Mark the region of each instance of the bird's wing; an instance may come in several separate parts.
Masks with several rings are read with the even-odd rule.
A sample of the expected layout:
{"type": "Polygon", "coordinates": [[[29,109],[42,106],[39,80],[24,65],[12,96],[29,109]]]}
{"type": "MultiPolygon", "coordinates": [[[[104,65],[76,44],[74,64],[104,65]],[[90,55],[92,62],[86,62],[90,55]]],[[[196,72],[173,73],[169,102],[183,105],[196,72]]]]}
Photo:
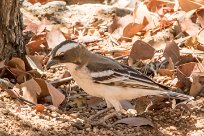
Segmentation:
{"type": "Polygon", "coordinates": [[[122,66],[121,64],[122,67],[118,69],[109,69],[102,71],[92,72],[91,75],[92,79],[97,83],[109,85],[120,86],[134,88],[149,89],[156,90],[161,89],[161,86],[149,78],[143,75],[142,73],[127,66],[122,66]]]}
{"type": "MultiPolygon", "coordinates": [[[[135,70],[131,68],[128,66],[122,65],[115,61],[111,59],[109,60],[111,61],[99,61],[97,62],[93,61],[93,62],[88,64],[87,67],[91,71],[90,74],[95,83],[102,84],[104,84],[112,86],[120,86],[130,88],[150,89],[151,90],[160,90],[162,91],[160,95],[163,96],[176,99],[187,100],[191,100],[194,98],[193,97],[175,92],[169,91],[172,89],[171,88],[164,86],[155,82],[151,79],[146,76],[137,70],[135,70]]],[[[109,58],[105,58],[106,60],[109,58]]]]}

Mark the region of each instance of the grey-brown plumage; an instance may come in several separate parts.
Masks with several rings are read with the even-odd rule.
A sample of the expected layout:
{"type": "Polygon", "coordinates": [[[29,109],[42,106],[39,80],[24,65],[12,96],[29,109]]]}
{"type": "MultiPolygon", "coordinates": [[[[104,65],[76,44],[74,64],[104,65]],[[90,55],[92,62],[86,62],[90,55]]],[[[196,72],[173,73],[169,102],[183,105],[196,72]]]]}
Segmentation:
{"type": "Polygon", "coordinates": [[[101,55],[92,53],[89,51],[82,45],[74,41],[67,41],[69,40],[63,42],[54,48],[50,54],[50,58],[47,64],[48,68],[55,64],[62,63],[66,64],[72,76],[78,85],[85,91],[89,94],[95,96],[104,98],[109,106],[113,106],[117,110],[121,110],[120,100],[137,98],[138,97],[149,95],[156,95],[165,96],[178,99],[184,100],[188,100],[193,99],[193,97],[186,95],[174,92],[169,91],[169,88],[159,84],[155,82],[140,72],[129,67],[121,64],[114,60],[101,55]]]}

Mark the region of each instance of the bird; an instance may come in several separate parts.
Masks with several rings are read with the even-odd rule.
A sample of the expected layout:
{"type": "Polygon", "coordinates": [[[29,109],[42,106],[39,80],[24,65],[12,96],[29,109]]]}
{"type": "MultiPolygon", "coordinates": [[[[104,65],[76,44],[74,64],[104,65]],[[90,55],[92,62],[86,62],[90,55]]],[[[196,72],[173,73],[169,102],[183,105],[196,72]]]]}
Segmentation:
{"type": "Polygon", "coordinates": [[[129,100],[144,96],[154,95],[159,96],[167,97],[175,99],[179,99],[184,101],[189,100],[195,99],[191,96],[171,91],[171,88],[167,87],[156,82],[141,72],[130,67],[126,65],[122,64],[111,58],[95,53],[93,53],[86,48],[83,44],[72,40],[65,40],[58,45],[51,51],[46,67],[48,70],[52,65],[60,64],[64,63],[68,69],[71,75],[79,87],[81,87],[84,91],[90,95],[104,98],[106,102],[108,108],[113,106],[117,113],[123,110],[120,101],[123,100],[129,100]]]}

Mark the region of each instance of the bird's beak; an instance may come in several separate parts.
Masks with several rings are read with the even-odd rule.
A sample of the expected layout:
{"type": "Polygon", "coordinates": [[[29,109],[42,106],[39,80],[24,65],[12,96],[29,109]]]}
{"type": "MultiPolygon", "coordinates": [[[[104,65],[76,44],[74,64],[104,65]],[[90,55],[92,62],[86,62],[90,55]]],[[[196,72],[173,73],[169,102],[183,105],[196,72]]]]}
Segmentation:
{"type": "Polygon", "coordinates": [[[58,61],[56,60],[49,59],[46,66],[46,69],[48,69],[52,66],[58,64],[58,61]]]}

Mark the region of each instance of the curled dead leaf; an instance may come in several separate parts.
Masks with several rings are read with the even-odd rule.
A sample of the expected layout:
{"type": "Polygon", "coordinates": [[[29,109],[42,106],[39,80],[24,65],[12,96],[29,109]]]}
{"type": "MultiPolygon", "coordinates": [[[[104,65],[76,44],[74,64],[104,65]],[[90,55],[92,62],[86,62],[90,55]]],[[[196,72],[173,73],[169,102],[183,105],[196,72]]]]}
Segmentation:
{"type": "Polygon", "coordinates": [[[203,87],[203,86],[199,81],[199,77],[200,79],[199,75],[193,75],[192,77],[193,81],[191,86],[189,95],[193,96],[197,96],[200,92],[203,87]]]}
{"type": "Polygon", "coordinates": [[[113,125],[120,124],[126,124],[132,126],[140,127],[143,126],[148,126],[146,125],[153,127],[154,127],[154,124],[152,123],[153,122],[143,117],[131,117],[129,118],[124,118],[115,122],[113,125]]]}
{"type": "Polygon", "coordinates": [[[198,1],[192,0],[178,0],[179,2],[179,4],[182,10],[186,11],[190,11],[191,10],[200,8],[202,5],[203,3],[204,5],[204,2],[200,1],[196,0],[198,1]]]}
{"type": "Polygon", "coordinates": [[[25,68],[25,64],[23,60],[21,58],[13,57],[7,64],[7,66],[11,68],[15,68],[25,71],[26,69],[25,68]]]}
{"type": "Polygon", "coordinates": [[[64,101],[65,97],[65,95],[63,94],[57,89],[49,83],[45,81],[46,84],[49,92],[52,98],[53,105],[57,107],[64,101]]]}
{"type": "Polygon", "coordinates": [[[198,42],[204,45],[204,29],[203,29],[198,33],[197,38],[198,42]]]}
{"type": "Polygon", "coordinates": [[[166,69],[160,69],[159,68],[158,73],[163,76],[167,76],[172,77],[174,73],[172,70],[166,69]]]}
{"type": "Polygon", "coordinates": [[[4,68],[5,66],[5,60],[1,60],[3,61],[0,61],[0,69],[4,68]]]}
{"type": "Polygon", "coordinates": [[[23,94],[23,98],[33,103],[37,104],[37,94],[38,96],[41,92],[41,89],[37,82],[33,79],[31,79],[21,84],[20,86],[22,90],[23,94]]]}
{"type": "Polygon", "coordinates": [[[169,41],[171,42],[167,42],[166,45],[165,50],[164,48],[164,53],[163,54],[166,59],[172,58],[170,59],[172,60],[174,64],[178,62],[180,58],[180,55],[179,48],[175,42],[176,41],[169,41]]]}
{"type": "MultiPolygon", "coordinates": [[[[130,60],[134,63],[135,61],[140,59],[144,60],[146,59],[150,59],[154,56],[155,50],[152,46],[140,40],[138,40],[133,44],[130,54],[129,59],[128,61],[130,62],[130,60]]],[[[129,62],[129,64],[130,66],[131,64],[129,62]]]]}
{"type": "Polygon", "coordinates": [[[52,49],[60,43],[65,40],[66,40],[64,36],[57,26],[55,27],[53,27],[51,31],[48,33],[46,37],[47,43],[50,49],[51,48],[52,49]]]}
{"type": "Polygon", "coordinates": [[[180,65],[177,69],[177,76],[180,82],[183,82],[181,83],[185,84],[186,87],[190,87],[191,86],[190,75],[191,75],[196,64],[195,62],[189,62],[191,63],[186,63],[182,65],[180,65]]]}
{"type": "Polygon", "coordinates": [[[142,30],[144,29],[142,28],[146,28],[145,27],[148,23],[148,22],[146,18],[144,18],[144,22],[141,24],[134,23],[130,23],[124,28],[123,32],[123,36],[125,37],[129,37],[130,38],[134,36],[134,35],[142,30]]]}

